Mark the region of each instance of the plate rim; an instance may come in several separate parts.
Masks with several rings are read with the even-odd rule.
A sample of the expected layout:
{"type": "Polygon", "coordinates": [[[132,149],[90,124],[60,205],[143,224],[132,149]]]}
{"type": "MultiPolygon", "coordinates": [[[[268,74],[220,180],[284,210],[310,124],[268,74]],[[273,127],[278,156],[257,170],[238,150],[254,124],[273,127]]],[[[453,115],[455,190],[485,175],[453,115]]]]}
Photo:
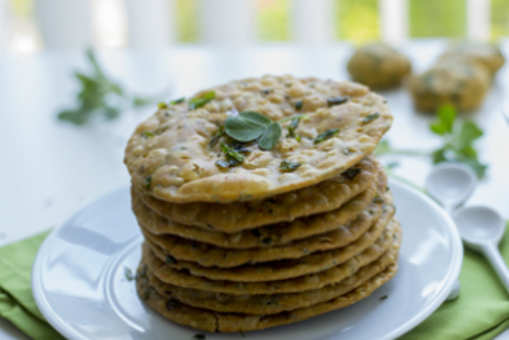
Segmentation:
{"type": "MultiPolygon", "coordinates": [[[[452,245],[452,257],[447,275],[440,291],[435,299],[422,310],[397,328],[387,334],[383,335],[383,339],[393,339],[403,335],[421,323],[431,315],[445,301],[455,282],[459,277],[463,261],[463,245],[454,221],[450,215],[435,201],[428,195],[402,180],[394,177],[390,176],[389,181],[389,187],[397,186],[401,189],[408,191],[417,196],[429,205],[433,207],[444,221],[450,236],[452,245]]],[[[56,237],[57,233],[68,224],[68,221],[72,219],[84,210],[105,196],[113,194],[120,191],[125,190],[125,186],[111,191],[92,200],[86,203],[49,234],[40,246],[33,264],[31,274],[31,285],[33,297],[38,308],[49,324],[65,337],[76,339],[85,339],[82,334],[76,332],[74,328],[69,326],[54,310],[47,300],[47,299],[41,284],[41,266],[48,253],[47,249],[56,237]]]]}

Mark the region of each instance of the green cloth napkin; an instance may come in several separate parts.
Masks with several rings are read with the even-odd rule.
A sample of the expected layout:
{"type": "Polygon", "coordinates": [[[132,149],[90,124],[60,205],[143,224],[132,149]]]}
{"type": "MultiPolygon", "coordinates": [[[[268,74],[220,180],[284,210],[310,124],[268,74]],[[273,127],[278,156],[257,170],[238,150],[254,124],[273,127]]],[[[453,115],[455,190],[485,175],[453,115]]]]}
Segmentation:
{"type": "Polygon", "coordinates": [[[47,231],[20,241],[0,248],[0,316],[8,320],[24,333],[33,339],[42,340],[54,340],[65,339],[49,325],[39,311],[32,296],[31,281],[31,269],[37,252],[41,244],[49,232],[47,231]]]}
{"type": "MultiPolygon", "coordinates": [[[[460,278],[461,284],[460,297],[454,301],[445,303],[430,317],[415,329],[400,338],[404,340],[419,339],[491,339],[495,336],[509,327],[509,297],[493,271],[481,256],[466,249],[460,278]]],[[[44,319],[38,310],[33,299],[31,291],[31,268],[37,251],[48,232],[44,232],[35,236],[4,247],[0,249],[0,316],[9,320],[24,333],[35,339],[63,339],[44,319]]],[[[505,236],[500,249],[505,259],[509,262],[509,231],[505,236]]]]}

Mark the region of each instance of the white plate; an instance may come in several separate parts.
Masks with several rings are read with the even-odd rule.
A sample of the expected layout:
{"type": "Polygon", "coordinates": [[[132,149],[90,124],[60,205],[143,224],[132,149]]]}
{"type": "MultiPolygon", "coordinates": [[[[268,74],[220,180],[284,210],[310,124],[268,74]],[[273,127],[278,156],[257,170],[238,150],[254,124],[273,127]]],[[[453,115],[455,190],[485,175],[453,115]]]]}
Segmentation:
{"type": "MultiPolygon", "coordinates": [[[[50,323],[65,336],[74,339],[191,339],[198,331],[176,325],[155,314],[142,303],[135,293],[134,282],[126,279],[125,268],[135,269],[140,257],[140,247],[141,237],[130,209],[129,189],[125,188],[107,195],[83,209],[76,214],[47,238],[40,249],[33,268],[33,291],[38,307],[50,323]]],[[[440,207],[425,195],[393,179],[390,183],[397,208],[397,216],[403,228],[403,238],[398,272],[394,279],[374,292],[370,297],[350,307],[291,325],[245,334],[246,339],[321,339],[325,338],[358,339],[373,339],[394,338],[407,332],[425,319],[443,302],[459,274],[462,258],[462,246],[453,222],[440,207]]],[[[225,339],[240,338],[239,334],[209,334],[206,339],[225,339]]]]}

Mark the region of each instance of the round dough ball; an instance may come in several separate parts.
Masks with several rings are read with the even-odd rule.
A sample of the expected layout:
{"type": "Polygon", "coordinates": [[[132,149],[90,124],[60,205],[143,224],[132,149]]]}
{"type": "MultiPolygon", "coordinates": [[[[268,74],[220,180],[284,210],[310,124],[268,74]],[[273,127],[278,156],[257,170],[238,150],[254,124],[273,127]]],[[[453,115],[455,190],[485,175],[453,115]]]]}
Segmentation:
{"type": "Polygon", "coordinates": [[[450,104],[460,111],[469,111],[477,109],[480,105],[490,84],[490,76],[486,68],[482,67],[475,63],[465,61],[461,62],[451,59],[443,59],[427,71],[417,76],[412,77],[409,83],[410,88],[416,109],[427,112],[434,112],[441,106],[445,104],[450,104]]]}
{"type": "Polygon", "coordinates": [[[384,43],[373,43],[361,47],[357,49],[351,58],[348,63],[347,68],[353,80],[366,85],[374,89],[388,89],[400,85],[404,77],[410,73],[411,69],[411,65],[409,59],[404,55],[392,47],[384,43]]]}
{"type": "Polygon", "coordinates": [[[505,59],[499,46],[493,43],[474,41],[467,41],[465,42],[457,43],[451,46],[440,56],[440,60],[451,58],[465,58],[469,60],[480,64],[487,68],[491,76],[494,76],[497,71],[504,65],[505,59]]]}

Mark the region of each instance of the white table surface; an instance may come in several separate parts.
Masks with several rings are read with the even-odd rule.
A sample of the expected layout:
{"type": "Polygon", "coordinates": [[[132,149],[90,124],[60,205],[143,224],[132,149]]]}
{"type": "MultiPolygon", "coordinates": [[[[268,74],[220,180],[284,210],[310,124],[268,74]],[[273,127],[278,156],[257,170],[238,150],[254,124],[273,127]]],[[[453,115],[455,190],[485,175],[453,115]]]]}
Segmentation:
{"type": "MultiPolygon", "coordinates": [[[[115,188],[129,184],[129,178],[122,161],[126,140],[138,122],[151,113],[151,108],[138,112],[125,112],[119,121],[82,127],[77,127],[57,121],[55,117],[57,110],[73,103],[76,85],[71,76],[73,68],[85,66],[83,54],[77,51],[55,51],[26,56],[4,55],[0,57],[0,140],[1,151],[0,162],[1,193],[0,210],[0,245],[14,241],[59,224],[86,203],[115,188]]],[[[352,50],[348,45],[338,44],[333,46],[309,48],[280,44],[241,48],[175,47],[155,52],[120,50],[100,51],[99,56],[107,71],[133,91],[150,94],[165,91],[169,99],[191,94],[196,90],[232,79],[269,73],[289,73],[300,76],[310,75],[338,79],[347,79],[345,63],[352,50]]],[[[486,133],[479,145],[482,160],[490,164],[487,178],[482,182],[468,204],[485,204],[496,208],[509,219],[509,124],[504,119],[501,112],[502,104],[509,95],[509,67],[505,66],[500,72],[481,109],[477,112],[467,115],[477,121],[486,133]]],[[[414,112],[409,94],[404,89],[384,93],[395,116],[394,124],[388,136],[393,145],[401,147],[433,148],[440,140],[430,133],[427,127],[433,116],[414,112]]],[[[434,40],[407,43],[401,47],[412,57],[415,71],[422,71],[442,49],[443,42],[434,40]]],[[[427,159],[399,159],[402,165],[394,171],[421,186],[430,167],[427,159]]],[[[18,338],[22,335],[6,322],[0,319],[0,339],[18,338]]],[[[509,57],[509,43],[504,43],[504,52],[509,57]]]]}

